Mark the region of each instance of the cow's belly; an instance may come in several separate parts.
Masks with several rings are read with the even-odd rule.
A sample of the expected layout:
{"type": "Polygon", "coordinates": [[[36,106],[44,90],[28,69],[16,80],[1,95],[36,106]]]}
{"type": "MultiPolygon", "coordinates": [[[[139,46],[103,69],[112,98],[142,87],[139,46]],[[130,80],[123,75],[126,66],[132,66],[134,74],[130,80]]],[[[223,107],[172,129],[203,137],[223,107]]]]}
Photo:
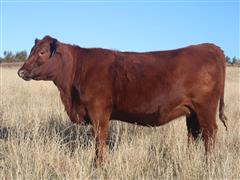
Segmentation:
{"type": "Polygon", "coordinates": [[[150,107],[151,106],[149,103],[149,106],[140,107],[137,109],[136,107],[131,109],[131,108],[126,109],[124,110],[115,108],[112,112],[111,119],[119,120],[122,121],[130,123],[134,123],[139,125],[148,126],[159,126],[164,124],[168,122],[168,120],[167,118],[170,111],[169,110],[164,107],[166,106],[161,107],[157,105],[150,107]]]}
{"type": "Polygon", "coordinates": [[[158,126],[160,125],[159,120],[160,120],[160,116],[159,112],[149,113],[134,113],[125,111],[117,110],[113,110],[111,115],[111,119],[114,120],[119,120],[124,122],[133,123],[140,125],[147,126],[158,126]]]}
{"type": "Polygon", "coordinates": [[[149,126],[159,126],[165,124],[174,119],[183,115],[189,115],[190,111],[188,107],[191,107],[191,105],[187,99],[176,98],[172,99],[167,97],[163,99],[163,98],[159,97],[161,98],[156,97],[153,101],[146,102],[142,102],[142,103],[136,101],[131,103],[122,104],[122,106],[115,106],[115,107],[112,112],[111,119],[114,119],[126,122],[140,124],[138,125],[149,126]]]}

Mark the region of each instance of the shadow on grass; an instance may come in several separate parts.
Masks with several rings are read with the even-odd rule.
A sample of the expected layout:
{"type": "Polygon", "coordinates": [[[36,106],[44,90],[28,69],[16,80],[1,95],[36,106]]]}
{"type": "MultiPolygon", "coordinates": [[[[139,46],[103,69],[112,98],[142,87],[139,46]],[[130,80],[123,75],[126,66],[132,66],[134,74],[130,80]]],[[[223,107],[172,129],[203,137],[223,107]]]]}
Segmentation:
{"type": "Polygon", "coordinates": [[[0,127],[0,139],[4,139],[5,140],[10,136],[11,132],[11,128],[5,127],[0,127]]]}
{"type": "MultiPolygon", "coordinates": [[[[24,129],[16,127],[2,127],[0,124],[0,139],[7,141],[11,139],[17,139],[19,143],[26,141],[31,141],[39,139],[43,140],[45,142],[53,141],[57,141],[61,146],[66,147],[72,152],[73,152],[79,147],[83,148],[87,148],[95,145],[95,141],[92,134],[92,130],[90,125],[79,125],[68,122],[59,121],[58,119],[53,119],[53,118],[46,122],[41,124],[37,131],[31,129],[26,127],[24,129]]],[[[119,138],[115,138],[118,136],[113,131],[113,127],[112,129],[110,125],[109,131],[109,135],[107,140],[107,144],[112,152],[117,146],[115,145],[119,143],[119,138]]]]}

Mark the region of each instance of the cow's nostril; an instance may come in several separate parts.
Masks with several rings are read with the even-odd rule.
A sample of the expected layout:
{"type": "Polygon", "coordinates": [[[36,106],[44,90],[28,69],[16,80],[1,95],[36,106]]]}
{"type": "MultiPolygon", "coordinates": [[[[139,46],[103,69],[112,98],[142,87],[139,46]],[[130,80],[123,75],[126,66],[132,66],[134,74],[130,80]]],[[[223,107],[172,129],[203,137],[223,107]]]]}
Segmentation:
{"type": "Polygon", "coordinates": [[[25,71],[23,70],[19,70],[18,72],[18,76],[22,78],[23,76],[24,78],[25,71]]]}

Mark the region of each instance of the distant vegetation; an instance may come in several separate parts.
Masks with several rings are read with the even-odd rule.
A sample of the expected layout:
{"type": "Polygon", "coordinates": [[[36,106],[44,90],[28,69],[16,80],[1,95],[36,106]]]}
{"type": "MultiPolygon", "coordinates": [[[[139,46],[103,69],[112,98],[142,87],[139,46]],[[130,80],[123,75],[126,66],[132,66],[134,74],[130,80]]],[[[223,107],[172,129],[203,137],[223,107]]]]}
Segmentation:
{"type": "Polygon", "coordinates": [[[226,62],[229,64],[234,65],[240,65],[240,59],[239,59],[234,56],[232,59],[228,56],[224,57],[226,58],[226,62]]]}
{"type": "MultiPolygon", "coordinates": [[[[10,51],[4,51],[3,57],[0,57],[0,63],[5,62],[22,62],[26,61],[26,60],[28,56],[28,55],[27,51],[21,51],[14,53],[10,51]]],[[[235,56],[231,58],[228,56],[226,56],[226,60],[229,65],[240,65],[240,59],[236,58],[235,56]]]]}
{"type": "Polygon", "coordinates": [[[5,62],[22,62],[26,61],[27,57],[28,56],[27,51],[21,51],[14,53],[10,51],[4,51],[3,56],[4,57],[0,57],[0,63],[5,62]]]}

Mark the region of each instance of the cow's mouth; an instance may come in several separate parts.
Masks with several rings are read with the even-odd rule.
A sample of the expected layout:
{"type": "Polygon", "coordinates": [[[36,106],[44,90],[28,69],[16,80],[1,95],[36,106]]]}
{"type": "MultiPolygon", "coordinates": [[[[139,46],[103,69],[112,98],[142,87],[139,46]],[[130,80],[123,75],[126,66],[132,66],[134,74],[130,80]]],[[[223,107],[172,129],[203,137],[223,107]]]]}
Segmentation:
{"type": "Polygon", "coordinates": [[[41,80],[41,77],[39,76],[23,76],[22,79],[26,80],[24,81],[37,80],[41,80]]]}
{"type": "Polygon", "coordinates": [[[33,78],[27,77],[22,77],[22,79],[24,79],[25,81],[29,81],[33,78]]]}
{"type": "Polygon", "coordinates": [[[41,80],[41,77],[39,76],[33,76],[32,79],[35,80],[41,80]]]}

